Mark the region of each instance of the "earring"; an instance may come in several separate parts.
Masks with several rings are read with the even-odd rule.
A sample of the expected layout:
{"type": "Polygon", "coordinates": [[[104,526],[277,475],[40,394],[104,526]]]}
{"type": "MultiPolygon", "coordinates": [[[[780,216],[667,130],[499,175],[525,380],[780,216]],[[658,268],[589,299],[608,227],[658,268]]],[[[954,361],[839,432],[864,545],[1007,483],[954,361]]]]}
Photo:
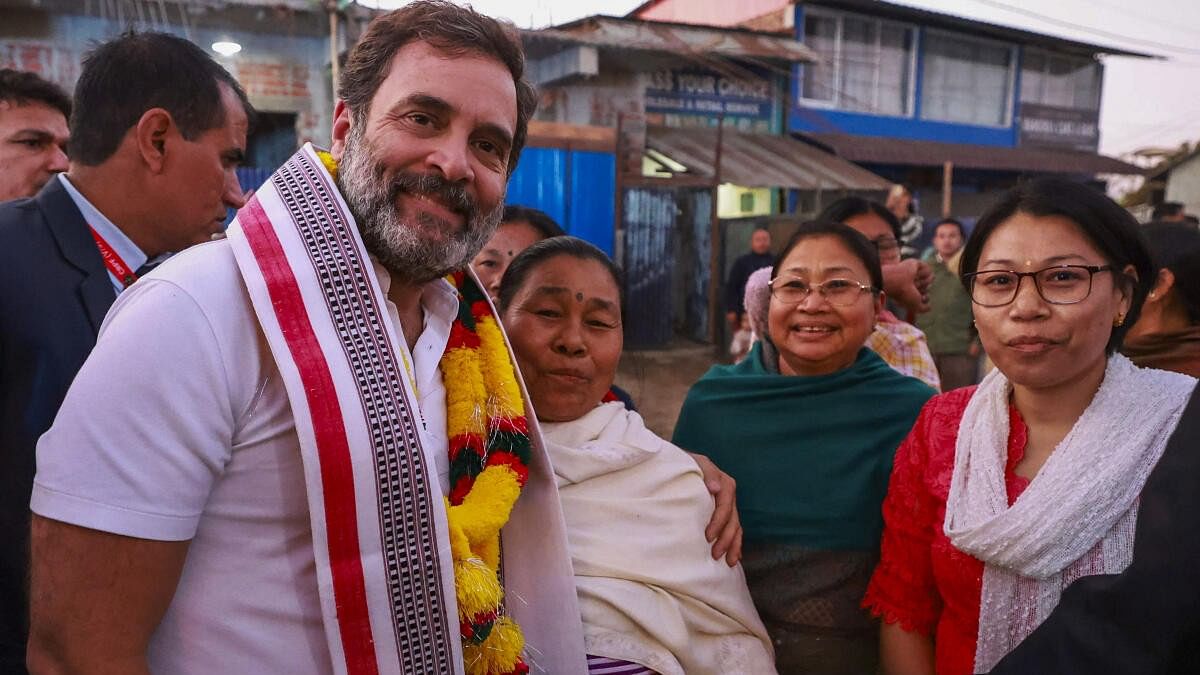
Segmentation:
{"type": "Polygon", "coordinates": [[[1119,313],[1113,323],[1113,327],[1120,327],[1124,325],[1125,319],[1125,313],[1121,312],[1123,313],[1119,313]]]}
{"type": "Polygon", "coordinates": [[[1149,294],[1149,298],[1153,298],[1152,299],[1156,297],[1156,293],[1153,291],[1152,290],[1149,294]]]}

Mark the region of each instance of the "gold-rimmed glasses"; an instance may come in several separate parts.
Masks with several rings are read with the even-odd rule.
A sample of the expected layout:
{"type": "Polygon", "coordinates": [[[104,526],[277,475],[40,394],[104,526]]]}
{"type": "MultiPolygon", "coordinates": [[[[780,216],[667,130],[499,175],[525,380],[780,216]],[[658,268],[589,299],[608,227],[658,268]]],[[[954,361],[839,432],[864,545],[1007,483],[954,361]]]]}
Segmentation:
{"type": "Polygon", "coordinates": [[[854,304],[862,293],[877,291],[874,287],[849,279],[839,278],[829,279],[817,284],[811,284],[800,278],[780,276],[770,281],[771,294],[781,302],[787,305],[800,304],[814,289],[833,306],[848,306],[854,304]]]}

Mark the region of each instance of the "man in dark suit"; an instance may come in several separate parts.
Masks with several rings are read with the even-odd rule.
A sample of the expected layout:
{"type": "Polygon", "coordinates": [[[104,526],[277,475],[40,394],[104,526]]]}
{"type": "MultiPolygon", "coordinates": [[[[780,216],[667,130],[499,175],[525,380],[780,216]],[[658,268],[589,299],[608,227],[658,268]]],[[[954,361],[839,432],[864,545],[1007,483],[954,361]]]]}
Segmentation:
{"type": "Polygon", "coordinates": [[[181,38],[157,33],[126,34],[97,48],[85,60],[75,93],[68,172],[52,178],[35,198],[0,203],[0,617],[0,673],[24,673],[28,618],[26,591],[31,490],[35,471],[35,444],[40,435],[49,428],[71,382],[94,345],[103,318],[119,292],[136,280],[139,272],[170,253],[207,239],[220,230],[227,208],[239,208],[244,201],[234,170],[243,158],[251,108],[239,84],[201,49],[181,38]]]}
{"type": "Polygon", "coordinates": [[[1087,576],[1068,586],[1051,616],[991,671],[991,675],[1022,675],[1030,673],[1052,673],[1059,675],[1182,675],[1200,672],[1200,432],[1200,388],[1191,399],[1157,466],[1149,477],[1141,495],[1132,563],[1122,574],[1087,576]]]}

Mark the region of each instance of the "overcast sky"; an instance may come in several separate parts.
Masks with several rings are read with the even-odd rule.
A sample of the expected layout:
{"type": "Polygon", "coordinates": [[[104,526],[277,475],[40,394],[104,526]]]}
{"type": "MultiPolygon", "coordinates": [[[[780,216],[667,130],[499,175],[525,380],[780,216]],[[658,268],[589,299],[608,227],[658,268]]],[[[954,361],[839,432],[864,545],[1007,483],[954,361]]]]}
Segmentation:
{"type": "MultiPolygon", "coordinates": [[[[1106,57],[1101,119],[1101,151],[1110,154],[1118,154],[1149,146],[1174,146],[1183,141],[1200,141],[1200,0],[1004,0],[894,0],[903,4],[1039,32],[1165,56],[1165,60],[1106,57]]],[[[540,27],[595,14],[622,15],[642,3],[638,0],[473,0],[472,6],[487,14],[505,17],[523,27],[540,27]]],[[[382,0],[383,7],[404,4],[402,0],[382,0]]]]}

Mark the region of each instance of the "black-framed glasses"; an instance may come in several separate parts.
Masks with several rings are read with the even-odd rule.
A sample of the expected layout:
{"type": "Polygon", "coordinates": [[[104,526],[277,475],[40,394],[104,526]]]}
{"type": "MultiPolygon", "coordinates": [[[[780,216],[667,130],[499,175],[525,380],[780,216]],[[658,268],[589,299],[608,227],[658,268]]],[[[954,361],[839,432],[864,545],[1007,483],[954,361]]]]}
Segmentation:
{"type": "Polygon", "coordinates": [[[997,307],[1009,304],[1015,299],[1023,278],[1032,277],[1037,291],[1042,299],[1051,304],[1065,305],[1083,302],[1090,294],[1094,275],[1101,272],[1112,272],[1112,265],[1058,265],[1031,272],[1018,272],[1011,270],[985,270],[963,275],[969,284],[971,298],[974,303],[986,307],[997,307]]]}
{"type": "Polygon", "coordinates": [[[847,306],[854,304],[862,293],[875,291],[874,287],[849,279],[835,278],[816,284],[811,284],[797,277],[778,277],[770,281],[771,294],[781,302],[787,305],[799,304],[805,300],[814,289],[832,305],[847,306]]]}

